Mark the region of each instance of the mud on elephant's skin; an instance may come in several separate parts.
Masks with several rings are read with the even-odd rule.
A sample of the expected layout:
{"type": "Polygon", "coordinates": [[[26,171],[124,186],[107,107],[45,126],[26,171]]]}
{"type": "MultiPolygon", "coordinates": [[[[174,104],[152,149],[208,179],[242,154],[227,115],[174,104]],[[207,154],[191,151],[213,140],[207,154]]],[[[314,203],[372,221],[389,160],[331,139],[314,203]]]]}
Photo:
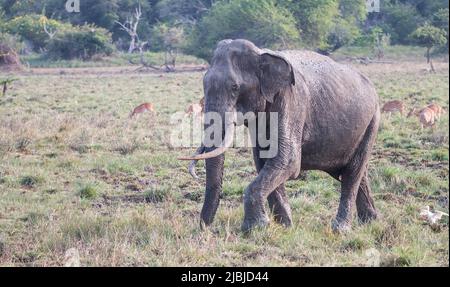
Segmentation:
{"type": "MultiPolygon", "coordinates": [[[[285,191],[285,181],[298,178],[301,170],[322,170],[341,182],[341,198],[336,218],[332,222],[333,230],[337,232],[347,231],[351,228],[352,211],[355,205],[360,222],[368,222],[378,217],[371,195],[370,183],[367,175],[368,161],[378,130],[380,118],[380,111],[378,97],[373,84],[362,74],[346,66],[337,63],[327,57],[309,51],[283,51],[277,52],[260,49],[247,40],[224,40],[219,43],[212,60],[211,65],[204,78],[205,102],[205,112],[216,112],[224,116],[226,112],[255,112],[277,112],[279,120],[278,129],[278,155],[270,159],[264,159],[259,156],[262,149],[258,143],[254,149],[254,161],[259,174],[246,189],[244,195],[245,218],[241,228],[244,232],[258,226],[266,226],[270,221],[264,205],[267,199],[275,221],[287,226],[292,224],[291,212],[285,191]]],[[[201,217],[202,224],[208,225],[212,223],[219,204],[224,168],[224,149],[207,148],[201,147],[195,156],[184,159],[197,160],[206,160],[206,195],[201,217]]],[[[229,123],[229,126],[224,126],[226,139],[228,127],[238,123],[229,123]]],[[[256,117],[256,125],[269,123],[259,123],[256,117]]]]}

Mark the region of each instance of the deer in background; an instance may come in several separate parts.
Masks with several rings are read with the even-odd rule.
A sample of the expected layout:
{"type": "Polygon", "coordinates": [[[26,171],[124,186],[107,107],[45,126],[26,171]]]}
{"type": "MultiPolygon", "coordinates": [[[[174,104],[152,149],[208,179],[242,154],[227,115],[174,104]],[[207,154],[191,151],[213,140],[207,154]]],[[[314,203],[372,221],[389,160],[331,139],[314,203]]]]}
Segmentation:
{"type": "Polygon", "coordinates": [[[129,118],[131,119],[135,117],[136,115],[141,114],[145,112],[150,112],[154,113],[155,112],[153,104],[149,103],[144,103],[134,109],[132,113],[130,114],[129,118]]]}
{"type": "Polygon", "coordinates": [[[401,112],[399,113],[403,116],[404,114],[405,106],[403,102],[399,100],[392,100],[394,101],[390,101],[384,104],[382,108],[382,113],[387,113],[388,115],[388,117],[390,117],[392,113],[397,112],[401,112]]]}
{"type": "Polygon", "coordinates": [[[433,103],[429,105],[426,107],[434,111],[435,115],[435,120],[438,121],[439,121],[441,117],[444,112],[444,109],[440,106],[437,104],[433,103]]]}
{"type": "Polygon", "coordinates": [[[436,114],[435,113],[431,108],[427,107],[423,109],[422,109],[419,114],[419,119],[421,124],[421,128],[423,129],[426,127],[430,127],[434,129],[435,125],[436,114]]]}
{"type": "Polygon", "coordinates": [[[205,102],[204,98],[202,98],[199,103],[190,104],[186,110],[186,115],[190,115],[199,116],[203,114],[205,109],[205,102]]]}
{"type": "Polygon", "coordinates": [[[420,117],[420,114],[427,109],[431,110],[433,113],[435,122],[440,120],[441,117],[444,112],[444,109],[440,106],[437,104],[433,103],[422,109],[412,108],[407,117],[410,117],[414,115],[420,117]]]}

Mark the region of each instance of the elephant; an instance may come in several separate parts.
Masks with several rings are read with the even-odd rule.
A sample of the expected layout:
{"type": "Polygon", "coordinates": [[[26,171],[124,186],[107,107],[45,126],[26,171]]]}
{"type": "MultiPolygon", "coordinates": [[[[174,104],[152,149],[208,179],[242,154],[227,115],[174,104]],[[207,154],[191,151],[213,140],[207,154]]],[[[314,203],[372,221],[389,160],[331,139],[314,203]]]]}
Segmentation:
{"type": "MultiPolygon", "coordinates": [[[[360,223],[367,223],[378,218],[378,213],[372,198],[368,174],[368,162],[378,131],[381,116],[378,96],[373,84],[366,76],[352,68],[336,62],[330,58],[310,51],[275,51],[259,48],[252,42],[243,39],[229,40],[218,42],[209,68],[204,77],[205,113],[212,112],[219,113],[222,117],[229,112],[277,113],[278,123],[277,129],[278,133],[278,153],[272,158],[261,158],[261,150],[268,149],[257,142],[253,148],[253,156],[258,175],[245,190],[243,198],[245,215],[242,226],[242,232],[250,232],[253,228],[267,226],[270,221],[265,205],[267,199],[274,221],[287,227],[292,226],[292,215],[285,189],[286,181],[298,178],[301,171],[317,170],[325,172],[340,182],[341,192],[338,212],[331,225],[334,232],[350,232],[355,204],[360,223]]],[[[206,160],[206,188],[204,205],[201,214],[201,224],[206,227],[212,224],[219,205],[223,179],[225,152],[231,145],[226,139],[232,127],[249,123],[236,121],[223,123],[224,132],[221,145],[214,147],[200,147],[195,155],[179,159],[193,161],[206,160]]],[[[258,126],[271,124],[258,122],[259,115],[254,118],[258,126]]],[[[210,125],[205,122],[205,129],[210,125]]]]}

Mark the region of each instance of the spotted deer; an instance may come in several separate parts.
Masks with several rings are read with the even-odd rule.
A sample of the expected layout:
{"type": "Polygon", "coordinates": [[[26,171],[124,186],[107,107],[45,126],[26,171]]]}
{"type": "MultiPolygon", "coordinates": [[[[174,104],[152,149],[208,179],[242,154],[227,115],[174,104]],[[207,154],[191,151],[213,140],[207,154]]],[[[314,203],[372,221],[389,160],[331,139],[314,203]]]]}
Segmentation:
{"type": "Polygon", "coordinates": [[[388,113],[389,118],[391,114],[395,112],[401,112],[399,113],[403,116],[404,114],[405,106],[403,102],[398,100],[394,100],[392,101],[386,102],[382,108],[382,112],[384,113],[388,113]]]}
{"type": "Polygon", "coordinates": [[[419,119],[421,124],[421,128],[424,129],[425,127],[429,127],[434,128],[435,126],[435,122],[436,116],[435,112],[431,108],[427,107],[423,109],[422,109],[419,114],[419,119]]]}
{"type": "Polygon", "coordinates": [[[154,113],[155,112],[153,104],[149,103],[144,103],[134,109],[132,113],[130,114],[129,118],[131,119],[138,115],[139,114],[141,114],[145,112],[150,112],[154,113]]]}
{"type": "Polygon", "coordinates": [[[438,121],[439,121],[441,117],[444,112],[443,108],[437,104],[433,103],[429,105],[426,107],[434,111],[435,115],[435,120],[438,121]]]}
{"type": "Polygon", "coordinates": [[[189,105],[186,111],[186,115],[189,115],[200,116],[203,114],[205,105],[204,98],[202,98],[199,103],[196,103],[189,105]]]}

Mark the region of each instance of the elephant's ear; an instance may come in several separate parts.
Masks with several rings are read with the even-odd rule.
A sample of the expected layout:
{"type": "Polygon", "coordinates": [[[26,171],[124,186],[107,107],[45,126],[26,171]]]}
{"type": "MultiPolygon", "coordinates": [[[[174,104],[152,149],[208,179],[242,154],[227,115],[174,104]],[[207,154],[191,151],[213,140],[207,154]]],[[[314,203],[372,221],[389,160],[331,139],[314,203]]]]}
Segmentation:
{"type": "Polygon", "coordinates": [[[260,55],[259,70],[259,75],[261,94],[268,102],[273,103],[275,95],[276,95],[283,89],[295,84],[295,77],[293,69],[290,63],[283,57],[275,53],[271,52],[265,52],[260,55]]]}

